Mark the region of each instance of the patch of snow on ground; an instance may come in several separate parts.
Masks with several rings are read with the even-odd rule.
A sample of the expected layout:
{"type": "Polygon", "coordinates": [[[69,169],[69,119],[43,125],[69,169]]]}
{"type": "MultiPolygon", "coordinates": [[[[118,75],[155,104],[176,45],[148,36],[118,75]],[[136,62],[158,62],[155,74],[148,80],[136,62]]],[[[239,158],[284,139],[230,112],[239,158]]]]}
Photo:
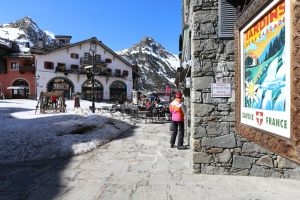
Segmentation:
{"type": "MultiPolygon", "coordinates": [[[[66,113],[54,113],[40,114],[38,110],[35,115],[35,109],[38,102],[34,100],[0,100],[0,164],[4,164],[44,159],[81,154],[92,150],[100,146],[109,141],[128,129],[132,128],[133,122],[129,116],[120,112],[112,113],[102,108],[93,113],[88,109],[92,102],[81,100],[81,109],[73,109],[74,101],[66,101],[67,107],[66,113]]],[[[111,107],[111,104],[101,103],[96,103],[96,108],[111,107]]]]}

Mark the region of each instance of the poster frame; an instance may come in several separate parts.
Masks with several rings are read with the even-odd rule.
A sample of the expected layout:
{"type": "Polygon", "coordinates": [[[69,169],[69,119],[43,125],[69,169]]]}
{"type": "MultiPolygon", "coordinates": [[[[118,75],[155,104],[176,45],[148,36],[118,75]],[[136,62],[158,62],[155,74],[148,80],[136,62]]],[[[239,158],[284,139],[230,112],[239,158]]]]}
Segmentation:
{"type": "Polygon", "coordinates": [[[274,132],[261,129],[257,127],[254,127],[246,123],[242,123],[241,118],[243,102],[244,94],[242,94],[243,83],[242,70],[242,46],[241,35],[247,26],[253,22],[253,20],[259,20],[258,16],[262,13],[266,13],[275,7],[270,5],[276,3],[283,1],[281,0],[267,1],[253,0],[247,8],[245,8],[237,18],[235,26],[235,56],[237,69],[236,70],[236,86],[235,90],[236,96],[236,132],[249,140],[254,142],[280,155],[300,164],[300,58],[299,54],[300,50],[300,0],[285,0],[286,8],[288,11],[288,17],[286,29],[288,28],[290,44],[290,52],[288,56],[290,58],[288,75],[291,78],[286,82],[290,86],[288,91],[290,96],[288,104],[289,106],[285,108],[289,113],[290,120],[289,123],[290,128],[289,135],[284,136],[274,132]]]}

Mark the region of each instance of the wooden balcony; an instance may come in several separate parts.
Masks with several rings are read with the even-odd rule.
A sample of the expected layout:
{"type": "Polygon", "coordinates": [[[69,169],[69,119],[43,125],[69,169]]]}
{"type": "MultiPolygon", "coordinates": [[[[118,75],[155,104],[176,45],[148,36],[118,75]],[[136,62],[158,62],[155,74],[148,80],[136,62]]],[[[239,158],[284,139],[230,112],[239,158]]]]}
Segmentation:
{"type": "MultiPolygon", "coordinates": [[[[85,53],[84,57],[81,57],[80,59],[80,63],[83,67],[84,66],[92,65],[93,58],[92,55],[91,55],[87,53],[85,53]]],[[[98,66],[106,67],[107,66],[107,62],[101,60],[101,56],[99,55],[95,55],[95,65],[98,66]]]]}
{"type": "MultiPolygon", "coordinates": [[[[109,68],[95,67],[94,71],[94,75],[97,76],[112,76],[112,70],[109,68]]],[[[83,67],[81,67],[79,73],[82,74],[88,74],[88,69],[86,69],[83,67]]]]}
{"type": "Polygon", "coordinates": [[[68,69],[59,67],[56,67],[55,69],[55,73],[59,73],[70,74],[77,74],[82,72],[78,69],[74,68],[72,68],[68,69]]]}

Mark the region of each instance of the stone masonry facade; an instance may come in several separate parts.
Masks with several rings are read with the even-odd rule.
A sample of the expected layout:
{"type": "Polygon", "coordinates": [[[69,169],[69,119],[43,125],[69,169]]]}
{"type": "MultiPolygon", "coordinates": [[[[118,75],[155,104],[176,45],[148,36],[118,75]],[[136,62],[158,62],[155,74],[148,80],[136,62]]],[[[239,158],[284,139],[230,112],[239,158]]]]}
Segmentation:
{"type": "Polygon", "coordinates": [[[183,44],[181,60],[183,67],[191,67],[192,86],[190,90],[191,97],[186,99],[186,101],[190,108],[190,141],[192,157],[192,165],[194,173],[238,175],[289,178],[300,179],[300,166],[250,141],[235,133],[235,74],[234,43],[234,39],[223,39],[218,37],[218,0],[183,0],[183,44]],[[211,83],[231,83],[232,89],[232,98],[211,98],[211,83]]]}

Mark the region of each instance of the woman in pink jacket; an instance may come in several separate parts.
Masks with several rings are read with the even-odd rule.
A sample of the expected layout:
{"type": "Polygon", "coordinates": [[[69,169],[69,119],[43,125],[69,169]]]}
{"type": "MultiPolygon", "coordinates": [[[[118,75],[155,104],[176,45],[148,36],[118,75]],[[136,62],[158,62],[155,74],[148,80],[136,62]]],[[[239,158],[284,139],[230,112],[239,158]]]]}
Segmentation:
{"type": "Polygon", "coordinates": [[[174,145],[175,143],[178,130],[178,126],[179,128],[179,133],[177,147],[178,149],[182,149],[184,148],[183,144],[184,134],[184,120],[183,103],[181,91],[176,93],[176,97],[171,103],[169,109],[172,114],[173,132],[170,140],[171,146],[171,148],[174,148],[174,145]]]}

